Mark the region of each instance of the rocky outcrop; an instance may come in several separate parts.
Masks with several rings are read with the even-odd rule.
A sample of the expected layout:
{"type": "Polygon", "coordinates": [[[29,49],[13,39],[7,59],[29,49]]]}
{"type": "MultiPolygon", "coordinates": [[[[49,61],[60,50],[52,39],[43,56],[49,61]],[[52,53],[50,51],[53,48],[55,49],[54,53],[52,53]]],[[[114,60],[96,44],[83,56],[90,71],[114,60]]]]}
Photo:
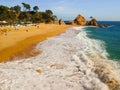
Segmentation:
{"type": "Polygon", "coordinates": [[[100,28],[107,28],[108,26],[104,24],[99,25],[100,28]]]}
{"type": "Polygon", "coordinates": [[[78,25],[85,26],[86,24],[86,19],[82,16],[79,14],[74,20],[72,24],[75,25],[73,24],[78,25]]]}
{"type": "Polygon", "coordinates": [[[54,24],[65,25],[65,22],[61,19],[59,20],[54,20],[50,23],[54,24]]]}
{"type": "Polygon", "coordinates": [[[61,18],[59,21],[59,25],[65,25],[65,23],[61,18]]]}
{"type": "Polygon", "coordinates": [[[102,28],[107,28],[108,26],[104,24],[98,24],[97,20],[95,18],[91,17],[90,16],[91,20],[87,22],[85,18],[81,15],[80,14],[71,22],[65,24],[74,25],[87,26],[94,26],[102,28]]]}
{"type": "Polygon", "coordinates": [[[92,20],[88,22],[88,25],[93,26],[98,26],[98,23],[96,19],[92,19],[92,20]]]}
{"type": "Polygon", "coordinates": [[[96,26],[100,28],[107,28],[108,26],[104,24],[98,24],[98,23],[96,19],[93,19],[86,24],[89,26],[96,26]]]}

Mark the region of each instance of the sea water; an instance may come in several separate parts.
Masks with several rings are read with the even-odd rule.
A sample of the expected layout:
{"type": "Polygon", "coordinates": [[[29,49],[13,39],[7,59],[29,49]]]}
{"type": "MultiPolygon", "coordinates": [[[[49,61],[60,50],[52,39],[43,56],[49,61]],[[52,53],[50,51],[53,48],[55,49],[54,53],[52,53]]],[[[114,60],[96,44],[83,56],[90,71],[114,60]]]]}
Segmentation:
{"type": "Polygon", "coordinates": [[[107,22],[109,21],[103,21],[105,22],[102,21],[98,23],[103,24],[105,24],[109,26],[106,28],[102,28],[90,27],[86,27],[85,29],[87,33],[87,37],[92,38],[90,39],[100,40],[105,43],[104,44],[103,46],[106,50],[108,54],[107,58],[108,57],[110,59],[120,61],[120,22],[109,22],[111,21],[107,22]]]}

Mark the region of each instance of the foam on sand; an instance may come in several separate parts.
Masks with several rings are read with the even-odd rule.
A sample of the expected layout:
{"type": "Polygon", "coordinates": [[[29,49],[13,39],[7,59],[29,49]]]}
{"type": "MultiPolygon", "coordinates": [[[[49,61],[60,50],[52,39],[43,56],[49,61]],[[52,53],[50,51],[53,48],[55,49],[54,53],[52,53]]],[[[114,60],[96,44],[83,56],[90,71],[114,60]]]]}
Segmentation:
{"type": "Polygon", "coordinates": [[[40,55],[30,58],[12,62],[8,62],[4,64],[2,62],[0,65],[0,89],[3,90],[32,90],[120,90],[120,83],[118,74],[115,67],[115,63],[112,62],[107,60],[106,56],[107,54],[104,48],[100,47],[103,43],[100,41],[98,41],[87,38],[85,31],[80,27],[73,27],[64,33],[58,36],[53,37],[38,44],[36,48],[42,52],[40,55]]]}

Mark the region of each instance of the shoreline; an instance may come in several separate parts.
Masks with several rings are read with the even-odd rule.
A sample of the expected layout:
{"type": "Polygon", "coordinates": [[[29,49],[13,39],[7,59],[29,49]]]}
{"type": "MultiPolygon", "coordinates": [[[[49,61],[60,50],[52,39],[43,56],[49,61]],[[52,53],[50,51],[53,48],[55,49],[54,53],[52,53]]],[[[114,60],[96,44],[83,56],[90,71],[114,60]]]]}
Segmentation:
{"type": "Polygon", "coordinates": [[[100,53],[98,49],[102,50],[100,46],[100,42],[86,37],[86,32],[80,27],[72,27],[65,32],[57,36],[52,37],[37,44],[36,48],[39,50],[43,50],[41,51],[43,52],[34,57],[11,62],[4,63],[0,63],[0,73],[1,71],[0,78],[0,83],[1,89],[15,89],[19,90],[23,89],[36,90],[36,89],[41,90],[51,90],[49,89],[55,90],[59,90],[63,89],[70,90],[68,89],[75,90],[84,90],[86,89],[91,90],[95,89],[96,90],[113,90],[120,89],[120,85],[119,76],[118,72],[116,72],[115,63],[110,61],[106,58],[102,58],[100,57],[100,53]]]}
{"type": "MultiPolygon", "coordinates": [[[[34,26],[32,26],[33,30],[32,31],[31,27],[23,27],[19,28],[21,30],[16,31],[18,30],[10,31],[8,32],[8,36],[6,37],[3,35],[0,36],[5,39],[6,39],[6,40],[6,43],[3,39],[3,43],[4,41],[5,43],[4,45],[8,44],[8,46],[4,46],[3,45],[3,49],[0,48],[0,62],[6,62],[10,60],[11,59],[13,60],[14,59],[14,55],[20,56],[18,55],[20,54],[21,56],[22,52],[32,51],[35,44],[37,44],[37,43],[47,39],[47,38],[58,35],[66,31],[70,26],[68,25],[61,25],[45,24],[41,24],[40,23],[39,28],[37,28],[34,26]],[[16,38],[18,38],[18,40],[16,39],[14,42],[14,38],[18,37],[16,38]],[[28,32],[24,31],[27,30],[29,28],[29,31],[28,32]],[[7,41],[7,39],[12,41],[11,42],[9,41],[7,42],[7,41]],[[17,36],[20,35],[21,34],[24,36],[17,36]],[[14,36],[16,37],[12,37],[12,35],[14,36]],[[11,33],[11,38],[10,36],[11,33]],[[26,34],[27,32],[27,36],[26,34]],[[30,32],[30,36],[29,34],[30,32]],[[29,51],[28,49],[29,47],[29,51]],[[31,47],[31,51],[30,49],[31,47]]],[[[28,57],[30,54],[30,58],[31,57],[30,53],[27,53],[28,57]]],[[[37,54],[38,52],[39,54],[38,50],[37,52],[33,52],[37,54]]]]}

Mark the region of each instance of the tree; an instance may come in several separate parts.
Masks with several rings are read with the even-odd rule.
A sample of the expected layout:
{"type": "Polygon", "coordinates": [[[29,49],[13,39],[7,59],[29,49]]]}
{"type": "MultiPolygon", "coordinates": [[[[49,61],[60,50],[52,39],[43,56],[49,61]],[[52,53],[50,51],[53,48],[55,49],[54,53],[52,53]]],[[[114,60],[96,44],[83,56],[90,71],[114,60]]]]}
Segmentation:
{"type": "Polygon", "coordinates": [[[46,10],[45,13],[50,16],[52,16],[53,12],[50,10],[46,10]]]}
{"type": "Polygon", "coordinates": [[[57,16],[55,15],[53,15],[52,18],[52,20],[58,20],[57,16]]]}
{"type": "Polygon", "coordinates": [[[27,21],[27,17],[28,17],[26,12],[21,12],[18,18],[20,19],[18,20],[27,21]]]}
{"type": "Polygon", "coordinates": [[[6,6],[0,5],[0,20],[8,20],[9,19],[9,15],[8,14],[9,8],[6,6]]]}
{"type": "Polygon", "coordinates": [[[35,12],[38,12],[39,8],[38,6],[34,6],[33,9],[35,12]]]}
{"type": "Polygon", "coordinates": [[[9,22],[13,22],[17,21],[17,14],[16,14],[13,12],[8,12],[8,17],[7,15],[8,19],[9,22]]]}
{"type": "Polygon", "coordinates": [[[17,13],[21,12],[21,8],[18,4],[17,6],[14,6],[14,11],[17,13]]]}
{"type": "Polygon", "coordinates": [[[26,8],[29,12],[31,7],[29,4],[26,4],[26,8]]]}
{"type": "Polygon", "coordinates": [[[5,13],[10,9],[6,6],[0,5],[0,14],[5,13]]]}
{"type": "Polygon", "coordinates": [[[22,4],[23,6],[24,11],[28,11],[26,10],[30,11],[31,6],[30,5],[23,2],[22,4]]]}
{"type": "Polygon", "coordinates": [[[92,15],[91,17],[90,15],[90,19],[93,19],[92,15]]]}
{"type": "Polygon", "coordinates": [[[21,8],[18,4],[17,6],[11,7],[10,10],[11,10],[16,13],[17,13],[21,12],[21,8]]]}
{"type": "Polygon", "coordinates": [[[14,11],[14,7],[10,7],[10,10],[14,11]]]}
{"type": "Polygon", "coordinates": [[[44,22],[48,23],[52,21],[52,16],[53,12],[50,10],[46,10],[46,11],[42,13],[42,18],[44,22]]]}
{"type": "Polygon", "coordinates": [[[42,13],[40,12],[36,12],[38,13],[33,14],[31,19],[33,23],[38,23],[42,21],[42,13]]]}
{"type": "Polygon", "coordinates": [[[30,10],[31,6],[30,5],[23,2],[22,4],[24,9],[25,13],[24,12],[22,16],[21,14],[19,18],[21,18],[21,17],[25,19],[23,20],[30,21],[31,17],[30,10]]]}
{"type": "Polygon", "coordinates": [[[18,5],[11,7],[10,8],[6,6],[0,5],[0,21],[4,21],[4,20],[8,22],[9,23],[13,23],[13,22],[15,23],[19,21],[23,21],[25,22],[30,21],[34,23],[44,22],[48,23],[53,21],[56,20],[57,20],[57,16],[53,15],[53,12],[51,10],[47,10],[43,12],[39,12],[39,10],[38,12],[39,8],[38,6],[34,6],[33,9],[33,11],[30,10],[31,6],[30,5],[23,2],[22,4],[23,6],[23,11],[21,11],[21,7],[18,5]]]}
{"type": "Polygon", "coordinates": [[[23,4],[23,11],[26,11],[26,5],[23,1],[22,6],[23,4]]]}

